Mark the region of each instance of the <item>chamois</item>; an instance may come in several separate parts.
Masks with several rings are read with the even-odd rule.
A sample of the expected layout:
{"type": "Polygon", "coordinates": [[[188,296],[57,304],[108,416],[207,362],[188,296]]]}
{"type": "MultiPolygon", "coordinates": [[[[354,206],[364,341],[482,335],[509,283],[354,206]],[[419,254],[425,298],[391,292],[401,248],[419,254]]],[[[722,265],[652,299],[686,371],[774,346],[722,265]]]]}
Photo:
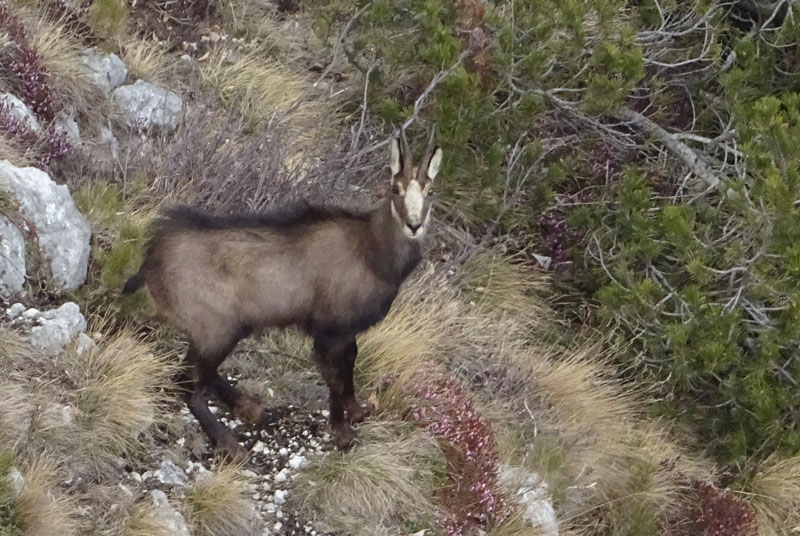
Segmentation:
{"type": "Polygon", "coordinates": [[[262,426],[276,417],[257,397],[242,395],[216,371],[240,340],[269,328],[296,327],[313,339],[315,361],[329,389],[329,424],[336,447],[345,451],[357,438],[351,424],[362,422],[373,410],[355,400],[353,370],[357,354],[356,335],[381,321],[387,314],[403,282],[422,259],[421,242],[431,221],[432,185],[442,162],[442,151],[431,139],[420,167],[413,165],[405,135],[391,139],[391,195],[370,211],[358,212],[307,205],[258,215],[213,216],[185,207],[173,208],[154,222],[142,266],[124,285],[123,293],[130,293],[146,285],[159,317],[186,335],[189,345],[179,380],[184,389],[187,405],[215,447],[235,456],[246,455],[229,431],[212,415],[201,395],[206,386],[237,414],[262,426]]]}

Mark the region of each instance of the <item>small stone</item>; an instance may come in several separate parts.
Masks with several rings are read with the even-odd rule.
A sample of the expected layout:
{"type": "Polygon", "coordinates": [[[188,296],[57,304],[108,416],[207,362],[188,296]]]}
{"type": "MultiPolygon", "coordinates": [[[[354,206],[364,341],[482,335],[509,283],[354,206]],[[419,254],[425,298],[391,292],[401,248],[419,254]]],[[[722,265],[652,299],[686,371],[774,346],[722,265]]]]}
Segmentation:
{"type": "Polygon", "coordinates": [[[284,446],[282,449],[281,447],[278,453],[281,456],[286,456],[288,455],[288,451],[284,446]]]}
{"type": "Polygon", "coordinates": [[[13,493],[16,498],[20,497],[24,490],[25,486],[25,481],[23,476],[17,468],[13,468],[8,472],[7,478],[10,482],[13,493]]]}
{"type": "Polygon", "coordinates": [[[243,472],[242,470],[242,475],[249,479],[255,479],[259,476],[256,473],[251,470],[244,470],[243,472]]]}
{"type": "Polygon", "coordinates": [[[273,501],[276,505],[280,505],[285,504],[286,500],[287,495],[288,497],[288,492],[284,490],[276,490],[273,497],[273,501]]]}
{"type": "Polygon", "coordinates": [[[187,484],[188,480],[186,473],[172,462],[168,460],[163,460],[161,463],[160,468],[153,474],[162,484],[170,486],[184,486],[187,484]]]}
{"type": "Polygon", "coordinates": [[[153,85],[142,80],[137,80],[134,84],[121,86],[114,90],[112,94],[112,100],[125,125],[133,129],[146,132],[170,133],[176,129],[183,113],[183,101],[176,93],[153,85]]]}
{"type": "Polygon", "coordinates": [[[308,462],[304,456],[293,456],[289,461],[290,467],[296,470],[304,466],[308,462]]]}
{"type": "Polygon", "coordinates": [[[14,303],[11,307],[6,310],[7,314],[12,320],[16,319],[22,315],[25,311],[25,306],[20,303],[14,303]]]}
{"type": "Polygon", "coordinates": [[[33,320],[39,317],[40,313],[41,314],[39,310],[35,308],[30,308],[26,310],[22,313],[22,315],[23,319],[28,320],[33,320]]]}
{"type": "Polygon", "coordinates": [[[109,149],[113,158],[119,158],[119,143],[117,139],[109,128],[105,127],[101,127],[99,133],[99,138],[102,145],[109,149]]]}
{"type": "Polygon", "coordinates": [[[127,68],[119,57],[114,54],[105,54],[94,48],[87,48],[81,54],[81,61],[84,67],[85,74],[94,84],[105,92],[108,93],[122,84],[127,76],[127,68]]]}
{"type": "Polygon", "coordinates": [[[278,473],[274,476],[274,481],[277,483],[285,482],[288,478],[288,473],[287,469],[284,468],[278,473]]]}
{"type": "Polygon", "coordinates": [[[169,503],[166,494],[162,491],[153,489],[150,493],[155,507],[160,519],[164,524],[169,534],[176,536],[190,536],[190,532],[183,516],[172,507],[169,503]]]}
{"type": "Polygon", "coordinates": [[[34,133],[38,133],[41,129],[40,125],[34,114],[24,102],[11,93],[4,93],[0,95],[0,107],[5,108],[8,112],[10,116],[29,130],[34,133]]]}
{"type": "Polygon", "coordinates": [[[76,349],[78,356],[83,355],[96,347],[95,342],[89,336],[82,332],[78,334],[78,337],[76,345],[76,349]]]}
{"type": "Polygon", "coordinates": [[[283,523],[279,521],[273,525],[273,529],[277,532],[281,530],[283,526],[283,523]]]}

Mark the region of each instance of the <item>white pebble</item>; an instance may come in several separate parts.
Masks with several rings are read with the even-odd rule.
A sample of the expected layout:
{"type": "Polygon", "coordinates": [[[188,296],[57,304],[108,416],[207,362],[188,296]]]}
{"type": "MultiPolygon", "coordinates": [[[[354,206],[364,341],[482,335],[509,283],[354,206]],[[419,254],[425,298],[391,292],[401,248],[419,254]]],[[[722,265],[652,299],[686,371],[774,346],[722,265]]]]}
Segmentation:
{"type": "Polygon", "coordinates": [[[294,469],[298,469],[302,467],[306,464],[306,458],[303,456],[293,456],[289,461],[289,463],[290,467],[294,469]]]}
{"type": "Polygon", "coordinates": [[[265,446],[263,442],[259,441],[257,441],[253,446],[252,451],[256,453],[260,453],[264,452],[265,446]]]}
{"type": "Polygon", "coordinates": [[[273,525],[273,528],[276,532],[281,530],[283,526],[283,524],[279,521],[273,525]]]}
{"type": "Polygon", "coordinates": [[[277,505],[281,505],[285,503],[286,501],[286,497],[289,493],[283,490],[276,490],[273,497],[273,502],[277,505]]]}
{"type": "Polygon", "coordinates": [[[284,468],[278,473],[274,476],[274,481],[278,483],[287,481],[288,476],[288,472],[286,468],[284,468]]]}

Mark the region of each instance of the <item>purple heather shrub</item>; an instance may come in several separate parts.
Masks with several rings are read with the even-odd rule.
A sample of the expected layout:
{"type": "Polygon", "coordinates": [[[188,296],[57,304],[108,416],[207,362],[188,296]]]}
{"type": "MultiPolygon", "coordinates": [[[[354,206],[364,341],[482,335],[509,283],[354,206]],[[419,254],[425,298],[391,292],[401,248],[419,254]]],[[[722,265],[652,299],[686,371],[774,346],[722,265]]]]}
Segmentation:
{"type": "Polygon", "coordinates": [[[8,138],[14,141],[21,146],[26,147],[33,146],[37,140],[36,134],[21,120],[14,115],[10,110],[10,106],[5,103],[0,103],[0,131],[8,138]]]}
{"type": "Polygon", "coordinates": [[[0,31],[6,32],[14,44],[14,48],[9,67],[19,82],[18,93],[20,97],[40,119],[51,120],[58,111],[58,106],[52,89],[49,84],[49,74],[41,58],[34,48],[30,46],[27,33],[18,18],[11,11],[8,5],[4,0],[0,0],[0,31]]]}
{"type": "Polygon", "coordinates": [[[570,228],[566,220],[553,216],[543,216],[537,217],[537,223],[542,231],[548,253],[552,260],[552,265],[557,266],[567,260],[569,248],[581,235],[580,231],[570,228]]]}
{"type": "Polygon", "coordinates": [[[438,439],[448,460],[451,484],[443,489],[441,498],[446,510],[445,517],[441,521],[448,536],[461,536],[467,530],[473,527],[487,528],[489,523],[502,521],[511,513],[503,497],[497,493],[497,475],[498,455],[495,449],[493,432],[489,426],[478,414],[470,397],[457,382],[450,380],[437,380],[416,385],[411,391],[423,401],[411,408],[411,418],[425,426],[428,431],[438,439]]]}

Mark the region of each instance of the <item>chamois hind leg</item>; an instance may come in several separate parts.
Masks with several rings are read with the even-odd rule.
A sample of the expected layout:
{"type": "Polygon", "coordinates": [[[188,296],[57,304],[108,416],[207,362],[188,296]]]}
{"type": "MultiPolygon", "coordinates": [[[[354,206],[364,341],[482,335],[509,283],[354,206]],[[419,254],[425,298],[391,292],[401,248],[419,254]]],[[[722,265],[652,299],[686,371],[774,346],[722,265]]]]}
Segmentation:
{"type": "Polygon", "coordinates": [[[244,394],[233,386],[218,373],[218,368],[225,359],[233,350],[240,339],[247,335],[248,331],[244,331],[218,351],[214,352],[213,356],[206,356],[201,365],[204,384],[216,393],[220,400],[226,405],[238,416],[256,425],[265,426],[277,420],[289,412],[284,408],[266,408],[260,397],[250,394],[244,394]]]}
{"type": "Polygon", "coordinates": [[[352,424],[357,424],[362,422],[370,415],[374,408],[370,404],[364,405],[360,404],[355,397],[354,380],[353,376],[354,372],[354,366],[358,351],[357,344],[354,336],[343,350],[338,359],[338,365],[344,381],[343,399],[349,422],[352,424]]]}
{"type": "Polygon", "coordinates": [[[183,371],[181,382],[185,390],[185,397],[187,405],[191,413],[195,417],[213,445],[235,458],[246,456],[246,453],[226,427],[220,423],[210,411],[203,397],[204,377],[202,370],[202,358],[194,346],[191,344],[183,365],[183,371]]]}
{"type": "Polygon", "coordinates": [[[221,401],[233,410],[236,415],[255,425],[266,426],[289,414],[289,409],[285,407],[275,407],[267,408],[259,396],[243,393],[234,387],[215,370],[207,373],[207,386],[217,394],[221,401]]]}
{"type": "Polygon", "coordinates": [[[341,357],[347,350],[351,342],[349,338],[340,339],[325,337],[314,337],[315,356],[318,367],[329,389],[330,409],[329,423],[336,447],[340,450],[349,449],[355,441],[356,435],[349,423],[345,419],[345,409],[344,396],[346,385],[345,372],[348,368],[343,365],[341,357]]]}

